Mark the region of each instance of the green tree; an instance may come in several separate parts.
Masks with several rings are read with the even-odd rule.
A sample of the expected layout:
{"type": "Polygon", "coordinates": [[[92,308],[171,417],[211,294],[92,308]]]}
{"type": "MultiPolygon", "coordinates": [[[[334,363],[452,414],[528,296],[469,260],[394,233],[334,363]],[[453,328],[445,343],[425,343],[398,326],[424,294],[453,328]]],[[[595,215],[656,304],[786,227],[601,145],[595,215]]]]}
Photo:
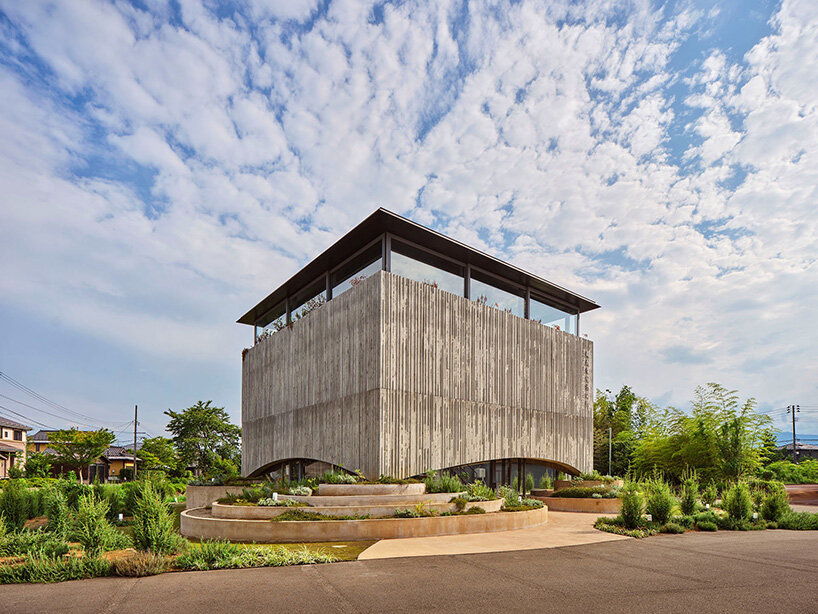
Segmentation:
{"type": "Polygon", "coordinates": [[[645,436],[635,445],[632,456],[633,466],[636,474],[646,475],[659,471],[669,478],[679,480],[692,469],[705,481],[720,479],[735,481],[758,470],[762,464],[769,441],[773,433],[770,418],[755,412],[755,399],[749,399],[740,405],[737,392],[712,383],[696,388],[690,414],[671,408],[665,412],[665,417],[648,428],[645,436]]]}
{"type": "Polygon", "coordinates": [[[626,385],[615,395],[609,390],[604,393],[598,390],[594,405],[594,468],[603,473],[608,473],[609,433],[610,427],[611,447],[611,464],[610,471],[612,475],[625,475],[629,470],[633,449],[638,442],[655,423],[657,408],[647,400],[636,395],[630,387],[626,385]]]}
{"type": "MultiPolygon", "coordinates": [[[[158,436],[144,439],[142,444],[137,453],[142,462],[141,467],[147,470],[159,470],[163,471],[169,475],[178,475],[180,471],[179,460],[173,440],[165,437],[158,436]]],[[[132,449],[127,451],[132,454],[132,449]]]]}
{"type": "Polygon", "coordinates": [[[26,478],[41,477],[48,477],[50,468],[52,464],[52,460],[50,456],[44,453],[29,453],[27,457],[24,470],[26,478]]]}
{"type": "Polygon", "coordinates": [[[50,446],[55,453],[53,463],[61,464],[78,470],[81,482],[81,469],[88,466],[101,456],[105,449],[111,445],[115,438],[114,434],[105,428],[95,431],[81,431],[76,428],[58,431],[51,436],[50,446]]]}
{"type": "Polygon", "coordinates": [[[173,441],[179,458],[185,467],[193,466],[196,475],[206,475],[217,469],[224,471],[224,461],[231,463],[234,467],[240,464],[240,445],[241,429],[230,422],[228,415],[223,407],[215,407],[211,405],[212,401],[199,401],[194,405],[178,412],[169,409],[164,413],[170,417],[166,430],[173,434],[173,441]]]}

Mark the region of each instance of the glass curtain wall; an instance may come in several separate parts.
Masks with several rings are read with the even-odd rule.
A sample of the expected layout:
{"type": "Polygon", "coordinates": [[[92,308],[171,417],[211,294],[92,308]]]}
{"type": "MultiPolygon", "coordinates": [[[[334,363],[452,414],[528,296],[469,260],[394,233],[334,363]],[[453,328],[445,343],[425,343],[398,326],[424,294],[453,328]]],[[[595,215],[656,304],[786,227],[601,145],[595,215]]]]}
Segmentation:
{"type": "MultiPolygon", "coordinates": [[[[379,239],[330,273],[331,297],[327,297],[325,276],[319,279],[289,298],[291,321],[295,321],[356,285],[383,268],[382,241],[379,239]]],[[[392,237],[389,258],[391,272],[460,296],[464,296],[465,266],[392,237]]],[[[520,317],[526,317],[526,307],[525,290],[511,283],[471,268],[469,294],[472,300],[507,312],[520,317]]],[[[543,298],[531,294],[528,311],[530,319],[572,334],[577,334],[577,315],[549,305],[543,298]]],[[[286,302],[281,302],[256,322],[260,338],[286,327],[286,302]]]]}
{"type": "Polygon", "coordinates": [[[415,247],[393,239],[391,243],[391,272],[402,276],[460,296],[464,295],[464,267],[448,260],[415,247]]]}
{"type": "Polygon", "coordinates": [[[286,326],[286,307],[284,302],[281,302],[261,318],[256,321],[257,333],[258,337],[263,337],[278,331],[286,326]]]}
{"type": "Polygon", "coordinates": [[[524,290],[478,271],[471,270],[470,298],[476,302],[500,309],[521,317],[525,317],[525,301],[524,290]]]}
{"type": "Polygon", "coordinates": [[[302,318],[322,305],[326,302],[326,282],[325,278],[321,278],[300,292],[291,297],[291,321],[295,321],[302,318]]]}
{"type": "Polygon", "coordinates": [[[577,315],[566,312],[551,306],[531,295],[530,300],[529,313],[530,319],[572,334],[577,334],[577,315]]]}
{"type": "Polygon", "coordinates": [[[332,298],[336,297],[351,288],[357,285],[370,276],[382,269],[382,244],[380,240],[364,250],[332,273],[332,298]]]}

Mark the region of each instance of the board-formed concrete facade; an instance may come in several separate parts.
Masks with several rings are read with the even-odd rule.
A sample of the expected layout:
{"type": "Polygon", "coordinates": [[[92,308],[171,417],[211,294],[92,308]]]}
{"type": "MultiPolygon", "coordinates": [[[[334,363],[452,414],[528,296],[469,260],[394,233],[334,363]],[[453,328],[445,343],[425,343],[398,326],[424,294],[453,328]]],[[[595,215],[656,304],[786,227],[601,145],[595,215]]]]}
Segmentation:
{"type": "Polygon", "coordinates": [[[586,339],[386,271],[380,271],[245,351],[243,358],[242,405],[242,475],[257,475],[287,459],[310,459],[330,463],[375,479],[381,474],[403,478],[428,471],[501,459],[526,459],[545,463],[574,473],[592,470],[593,411],[593,343],[586,339]]]}

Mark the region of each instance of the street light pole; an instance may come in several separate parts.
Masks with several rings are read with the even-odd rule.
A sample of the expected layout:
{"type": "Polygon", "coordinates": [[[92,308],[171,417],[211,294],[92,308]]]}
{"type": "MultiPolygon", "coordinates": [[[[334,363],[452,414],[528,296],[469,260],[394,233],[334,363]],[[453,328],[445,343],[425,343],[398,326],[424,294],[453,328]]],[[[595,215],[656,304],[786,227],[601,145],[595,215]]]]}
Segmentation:
{"type": "Polygon", "coordinates": [[[608,475],[611,476],[612,474],[612,429],[609,425],[608,431],[609,431],[609,444],[608,465],[608,475]]]}

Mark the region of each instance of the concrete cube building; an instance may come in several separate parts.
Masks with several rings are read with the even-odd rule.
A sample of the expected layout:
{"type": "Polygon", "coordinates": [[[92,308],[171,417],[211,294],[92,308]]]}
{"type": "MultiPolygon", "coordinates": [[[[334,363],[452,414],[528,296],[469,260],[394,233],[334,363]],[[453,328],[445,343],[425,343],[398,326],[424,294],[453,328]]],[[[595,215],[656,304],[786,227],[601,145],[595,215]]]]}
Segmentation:
{"type": "Polygon", "coordinates": [[[440,469],[467,469],[492,484],[510,482],[512,474],[537,466],[573,473],[591,471],[593,439],[593,342],[579,336],[579,315],[599,306],[588,299],[380,208],[238,320],[254,327],[254,345],[243,353],[242,408],[242,474],[253,477],[284,469],[299,476],[312,462],[324,463],[375,478],[382,474],[402,478],[440,469]]]}

